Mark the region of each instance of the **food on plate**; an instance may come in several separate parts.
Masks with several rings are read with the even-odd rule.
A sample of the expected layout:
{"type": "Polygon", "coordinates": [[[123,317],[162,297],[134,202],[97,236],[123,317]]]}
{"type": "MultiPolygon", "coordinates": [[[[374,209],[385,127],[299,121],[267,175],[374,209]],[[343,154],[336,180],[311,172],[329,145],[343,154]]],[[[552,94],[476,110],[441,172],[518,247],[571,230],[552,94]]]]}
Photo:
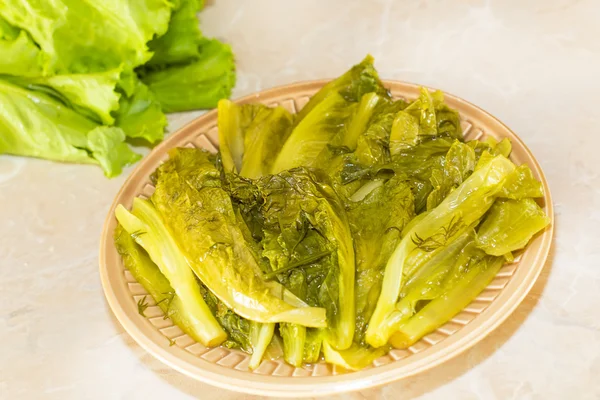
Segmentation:
{"type": "Polygon", "coordinates": [[[169,157],[151,176],[155,190],[148,200],[136,199],[131,210],[118,206],[115,242],[125,264],[163,311],[184,331],[207,346],[220,344],[252,353],[250,368],[257,368],[262,358],[280,356],[296,367],[322,360],[352,370],[364,368],[393,348],[407,348],[454,317],[490,283],[504,263],[511,260],[551,221],[535,200],[543,197],[543,188],[527,165],[515,165],[509,158],[512,144],[506,139],[464,140],[459,114],[445,103],[442,93],[422,89],[416,100],[393,99],[377,75],[369,56],[342,76],[324,86],[296,115],[283,108],[221,100],[218,107],[219,154],[188,148],[171,149],[169,157]]]}

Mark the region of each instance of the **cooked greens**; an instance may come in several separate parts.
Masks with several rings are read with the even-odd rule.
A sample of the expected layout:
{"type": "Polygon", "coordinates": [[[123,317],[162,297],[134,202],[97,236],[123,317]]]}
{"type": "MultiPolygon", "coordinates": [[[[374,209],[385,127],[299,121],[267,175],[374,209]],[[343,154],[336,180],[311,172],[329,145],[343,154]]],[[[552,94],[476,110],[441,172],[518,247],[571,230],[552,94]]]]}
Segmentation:
{"type": "MultiPolygon", "coordinates": [[[[151,203],[146,200],[136,198],[131,213],[121,206],[116,211],[116,216],[123,229],[150,255],[150,259],[156,264],[173,289],[171,291],[181,300],[182,312],[190,321],[190,328],[203,344],[210,346],[217,345],[225,341],[226,335],[203,300],[197,283],[188,265],[188,261],[175,240],[168,230],[161,217],[151,203]]],[[[156,272],[155,277],[161,277],[156,272]]],[[[149,281],[153,280],[148,276],[149,281]]]]}
{"type": "Polygon", "coordinates": [[[323,159],[329,147],[337,145],[344,145],[345,141],[352,146],[365,123],[364,120],[368,119],[376,102],[372,96],[381,96],[389,99],[389,93],[383,86],[372,64],[372,57],[368,56],[362,62],[340,77],[326,85],[316,94],[311,99],[297,115],[296,125],[280,151],[277,155],[271,154],[275,159],[271,172],[276,173],[296,167],[312,167],[327,161],[323,159]],[[373,93],[360,104],[363,96],[373,93]]]}
{"type": "Polygon", "coordinates": [[[59,161],[100,165],[108,177],[119,175],[123,167],[138,160],[139,156],[128,147],[126,140],[139,144],[152,144],[162,140],[167,122],[164,112],[216,107],[219,99],[228,97],[235,80],[232,52],[228,45],[202,37],[196,16],[203,4],[198,0],[153,0],[96,2],[72,0],[7,0],[0,3],[0,140],[0,153],[42,158],[59,161]]]}
{"type": "Polygon", "coordinates": [[[260,259],[244,234],[245,222],[236,215],[230,196],[220,187],[219,174],[210,157],[205,154],[194,158],[195,150],[181,151],[181,157],[175,155],[157,170],[155,191],[151,201],[165,218],[165,222],[187,258],[190,269],[211,292],[236,313],[245,318],[264,323],[286,322],[321,328],[326,325],[324,309],[308,306],[280,284],[264,279],[260,266],[260,259]]]}
{"type": "Polygon", "coordinates": [[[219,120],[219,138],[221,159],[224,169],[229,172],[234,172],[246,178],[258,178],[269,173],[274,160],[270,155],[278,153],[288,137],[293,123],[293,115],[280,106],[272,108],[261,105],[238,105],[228,100],[224,99],[218,102],[219,120]]]}
{"type": "Polygon", "coordinates": [[[352,371],[366,367],[392,347],[407,348],[454,317],[486,287],[504,263],[529,243],[550,221],[534,198],[543,197],[543,187],[526,165],[516,166],[509,158],[511,147],[509,140],[467,141],[463,139],[459,115],[444,102],[442,93],[421,89],[419,97],[411,102],[391,99],[368,57],[345,74],[324,86],[296,116],[282,108],[220,101],[218,117],[220,152],[217,156],[197,149],[175,149],[151,177],[156,189],[149,201],[136,200],[131,213],[120,206],[116,213],[121,224],[114,238],[127,266],[155,300],[182,329],[202,342],[208,342],[208,333],[194,331],[188,322],[190,314],[202,320],[224,346],[239,348],[251,354],[250,368],[257,368],[262,358],[281,357],[295,367],[324,360],[352,371]],[[193,300],[198,310],[185,308],[193,300]]]}
{"type": "Polygon", "coordinates": [[[380,295],[366,334],[366,341],[373,346],[378,347],[385,345],[397,327],[398,313],[396,306],[402,287],[408,279],[421,268],[426,261],[445,249],[454,239],[469,229],[480,220],[495,201],[495,195],[500,189],[505,178],[515,167],[510,161],[502,156],[498,156],[473,173],[463,184],[449,194],[441,204],[417,220],[403,232],[403,237],[387,262],[380,295]]]}

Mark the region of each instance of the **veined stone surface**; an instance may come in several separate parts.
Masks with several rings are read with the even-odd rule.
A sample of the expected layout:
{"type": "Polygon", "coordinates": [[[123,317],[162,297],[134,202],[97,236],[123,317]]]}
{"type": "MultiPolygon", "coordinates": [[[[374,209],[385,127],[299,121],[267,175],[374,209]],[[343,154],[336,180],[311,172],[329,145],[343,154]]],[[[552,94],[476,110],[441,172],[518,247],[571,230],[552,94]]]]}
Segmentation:
{"type": "MultiPolygon", "coordinates": [[[[382,78],[407,81],[438,88],[475,103],[504,122],[523,139],[543,167],[555,202],[555,241],[549,262],[529,295],[509,319],[479,344],[452,360],[418,376],[377,389],[340,396],[342,400],[415,398],[422,399],[596,399],[600,397],[600,192],[600,147],[598,94],[600,90],[600,4],[596,1],[393,1],[291,0],[211,1],[200,16],[203,33],[230,42],[237,57],[238,82],[232,98],[295,81],[335,77],[371,52],[382,78]]],[[[98,243],[102,224],[109,206],[131,169],[114,179],[106,179],[98,167],[54,163],[0,155],[0,399],[259,399],[218,389],[186,377],[160,363],[133,342],[112,316],[103,296],[98,273],[98,243]]],[[[171,114],[170,131],[176,130],[202,112],[171,114]]]]}

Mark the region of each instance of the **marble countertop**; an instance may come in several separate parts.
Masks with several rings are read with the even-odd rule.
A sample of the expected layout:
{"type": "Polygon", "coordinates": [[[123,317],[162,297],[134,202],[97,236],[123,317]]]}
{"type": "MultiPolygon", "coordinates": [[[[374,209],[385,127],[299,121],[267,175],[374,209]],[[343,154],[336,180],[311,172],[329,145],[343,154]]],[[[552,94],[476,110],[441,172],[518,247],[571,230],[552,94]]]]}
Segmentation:
{"type": "MultiPolygon", "coordinates": [[[[233,98],[289,82],[337,76],[370,52],[383,78],[409,81],[435,87],[471,101],[497,116],[523,138],[545,170],[556,206],[556,237],[550,260],[530,294],[509,319],[483,341],[451,361],[418,376],[377,389],[343,396],[339,399],[600,399],[600,133],[600,3],[594,0],[480,1],[335,1],[331,0],[247,1],[219,0],[208,4],[200,19],[204,33],[230,42],[237,56],[238,81],[233,98]]],[[[104,298],[98,274],[98,249],[100,230],[110,203],[131,169],[116,179],[106,180],[99,168],[0,156],[0,399],[258,399],[221,390],[186,377],[160,363],[133,342],[112,315],[104,298]]],[[[201,112],[170,115],[170,131],[176,130],[201,112]]]]}

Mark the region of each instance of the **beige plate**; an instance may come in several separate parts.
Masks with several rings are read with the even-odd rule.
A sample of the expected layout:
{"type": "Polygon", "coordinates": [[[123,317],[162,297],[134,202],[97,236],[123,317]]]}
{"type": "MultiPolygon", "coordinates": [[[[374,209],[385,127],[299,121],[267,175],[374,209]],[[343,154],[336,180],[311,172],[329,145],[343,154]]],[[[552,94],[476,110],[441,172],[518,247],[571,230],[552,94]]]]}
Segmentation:
{"type": "MultiPolygon", "coordinates": [[[[541,234],[536,237],[521,257],[511,264],[504,266],[487,288],[462,312],[441,328],[425,337],[407,350],[394,350],[374,362],[373,366],[358,372],[348,372],[324,363],[297,369],[280,360],[264,361],[253,373],[247,369],[249,357],[242,352],[220,347],[209,349],[193,341],[169,320],[165,320],[159,306],[148,307],[145,318],[138,314],[137,302],[147,293],[124,267],[111,239],[116,223],[114,216],[115,207],[120,203],[130,208],[134,196],[151,194],[153,190],[148,177],[167,156],[168,149],[181,146],[205,148],[215,152],[218,145],[216,109],[200,117],[169,137],[138,165],[116,197],[107,217],[102,233],[100,251],[100,273],[106,297],[114,313],[127,332],[146,350],[171,367],[196,379],[227,389],[255,394],[281,397],[312,396],[326,395],[363,389],[395,381],[429,369],[459,354],[479,341],[505,320],[523,299],[542,270],[551,246],[553,231],[553,223],[541,234]]],[[[544,211],[553,219],[552,203],[548,186],[538,163],[523,142],[507,127],[488,113],[457,97],[446,95],[447,104],[460,112],[466,137],[470,139],[492,136],[498,139],[508,137],[514,146],[511,158],[516,164],[527,163],[544,185],[544,211]]],[[[327,81],[314,81],[275,88],[245,97],[237,103],[259,102],[269,105],[279,104],[295,113],[327,81]]],[[[418,86],[401,82],[387,81],[386,85],[395,97],[414,98],[418,96],[418,86]]]]}

